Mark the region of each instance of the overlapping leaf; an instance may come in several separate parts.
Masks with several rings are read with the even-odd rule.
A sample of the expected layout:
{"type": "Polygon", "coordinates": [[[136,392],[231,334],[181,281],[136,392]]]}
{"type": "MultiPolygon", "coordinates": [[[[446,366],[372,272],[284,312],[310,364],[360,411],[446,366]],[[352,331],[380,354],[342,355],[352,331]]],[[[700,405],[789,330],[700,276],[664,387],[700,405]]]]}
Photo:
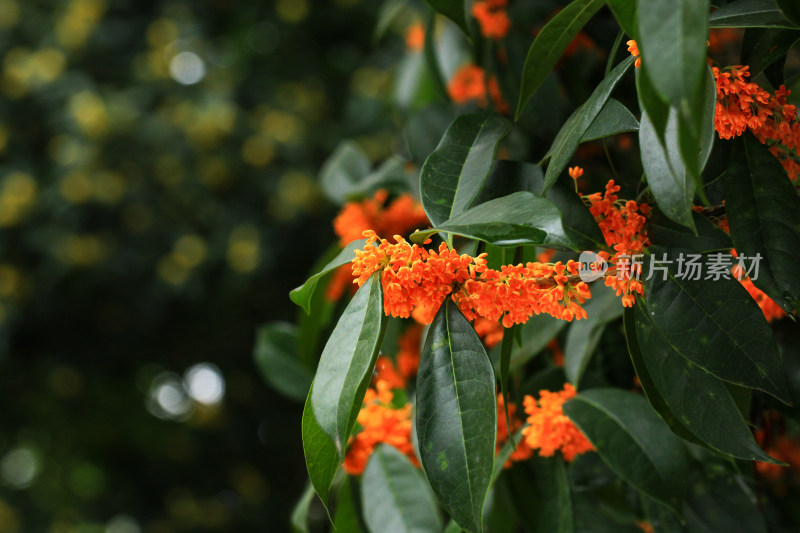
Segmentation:
{"type": "Polygon", "coordinates": [[[314,292],[318,283],[324,276],[337,268],[350,262],[355,258],[354,250],[361,249],[366,245],[366,238],[350,242],[342,251],[320,270],[309,278],[303,285],[294,289],[290,292],[290,297],[293,302],[302,307],[307,314],[311,314],[311,303],[314,292]]]}
{"type": "Polygon", "coordinates": [[[797,27],[787,19],[778,7],[774,0],[736,0],[714,11],[709,17],[709,24],[710,28],[725,27],[758,27],[781,28],[792,28],[797,27]]]}

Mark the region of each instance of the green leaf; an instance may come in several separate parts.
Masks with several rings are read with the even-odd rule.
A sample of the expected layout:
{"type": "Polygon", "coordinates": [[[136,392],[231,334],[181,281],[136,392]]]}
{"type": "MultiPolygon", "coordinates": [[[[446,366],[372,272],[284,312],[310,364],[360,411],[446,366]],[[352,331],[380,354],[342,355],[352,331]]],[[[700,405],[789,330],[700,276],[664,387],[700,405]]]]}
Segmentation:
{"type": "Polygon", "coordinates": [[[614,135],[624,132],[634,131],[638,131],[639,127],[639,123],[627,107],[614,98],[609,98],[598,115],[584,133],[580,140],[581,143],[590,141],[614,135]]]}
{"type": "Polygon", "coordinates": [[[384,36],[387,31],[403,11],[407,4],[402,0],[385,0],[380,8],[372,37],[373,44],[377,44],[380,39],[384,36]]]}
{"type": "Polygon", "coordinates": [[[518,369],[544,348],[568,323],[564,320],[560,320],[545,314],[533,315],[526,323],[520,326],[521,340],[520,345],[513,348],[511,356],[510,365],[512,370],[518,369]]]}
{"type": "Polygon", "coordinates": [[[504,408],[504,413],[506,428],[512,428],[509,415],[509,409],[508,382],[510,370],[510,362],[514,340],[518,332],[519,325],[515,324],[510,328],[504,329],[503,337],[501,342],[500,359],[500,382],[504,408]]]}
{"type": "Polygon", "coordinates": [[[349,533],[363,533],[364,529],[359,509],[361,505],[359,498],[358,483],[355,478],[350,477],[345,479],[339,491],[336,503],[336,508],[332,530],[335,531],[345,531],[349,533]]]}
{"type": "Polygon", "coordinates": [[[297,329],[293,324],[285,323],[272,323],[260,327],[257,333],[253,356],[256,366],[267,383],[274,389],[288,398],[302,402],[306,397],[310,388],[313,377],[310,371],[298,356],[297,349],[297,329]]]}
{"type": "Polygon", "coordinates": [[[315,494],[313,485],[309,482],[306,486],[305,490],[293,509],[290,519],[292,530],[293,533],[309,533],[308,518],[309,509],[315,494]]]}
{"type": "MultiPolygon", "coordinates": [[[[600,229],[591,213],[575,191],[572,179],[566,176],[561,176],[549,191],[547,197],[562,212],[562,222],[566,235],[577,248],[583,250],[593,249],[604,245],[605,241],[600,229]]],[[[544,184],[544,176],[539,165],[516,161],[500,160],[495,163],[485,188],[478,200],[478,204],[519,191],[529,191],[541,197],[544,184]]]]}
{"type": "Polygon", "coordinates": [[[508,490],[514,509],[526,531],[554,533],[573,533],[575,529],[575,520],[570,483],[565,462],[561,457],[544,457],[534,454],[532,458],[525,462],[516,464],[507,473],[508,490]]]}
{"type": "Polygon", "coordinates": [[[328,509],[331,487],[339,465],[339,456],[336,446],[333,441],[320,426],[314,414],[311,404],[311,398],[313,391],[313,385],[304,407],[302,418],[302,435],[303,447],[308,474],[315,491],[320,498],[324,506],[328,509]]]}
{"type": "Polygon", "coordinates": [[[489,359],[477,334],[455,304],[448,298],[438,311],[429,329],[422,352],[417,382],[417,408],[416,425],[421,461],[428,480],[439,501],[452,518],[468,531],[481,532],[482,509],[491,480],[495,450],[496,416],[495,380],[489,359]]]}
{"type": "Polygon", "coordinates": [[[411,464],[407,458],[393,447],[385,444],[380,444],[373,452],[368,462],[362,478],[361,491],[365,522],[370,532],[377,533],[388,531],[400,533],[438,533],[442,526],[433,495],[420,471],[411,464]]]}
{"type": "Polygon", "coordinates": [[[458,116],[446,131],[437,148],[427,158],[421,170],[420,189],[422,204],[429,219],[434,225],[439,225],[469,208],[481,192],[491,169],[498,143],[510,130],[510,122],[496,113],[484,112],[458,116]]]}
{"type": "MultiPolygon", "coordinates": [[[[783,401],[787,398],[786,385],[776,343],[760,309],[740,283],[733,278],[707,279],[688,279],[689,275],[678,275],[680,253],[688,260],[684,250],[651,246],[650,267],[644,266],[644,290],[648,311],[654,325],[674,350],[693,363],[721,379],[740,385],[764,391],[783,401]],[[671,262],[665,265],[667,272],[656,270],[651,273],[654,258],[661,262],[664,257],[671,262]]],[[[701,264],[709,264],[706,258],[701,264]]]]}
{"type": "Polygon", "coordinates": [[[775,462],[758,447],[748,426],[724,382],[720,380],[680,355],[654,325],[644,301],[639,300],[635,307],[635,328],[642,359],[654,386],[670,410],[680,421],[685,428],[713,449],[729,456],[747,460],[775,462]]]}
{"type": "MultiPolygon", "coordinates": [[[[753,28],[746,30],[742,45],[741,64],[748,65],[752,79],[764,70],[769,77],[770,67],[777,67],[782,72],[787,53],[800,38],[800,32],[796,29],[774,29],[753,28]]],[[[773,79],[768,77],[773,86],[778,87],[782,82],[775,83],[773,79]]]]}
{"type": "Polygon", "coordinates": [[[432,229],[415,232],[411,237],[415,242],[422,242],[434,233],[441,232],[459,235],[483,241],[500,246],[516,246],[524,244],[543,245],[561,245],[574,249],[574,246],[566,235],[562,224],[560,210],[550,201],[528,192],[517,192],[510,195],[480,204],[452,218],[448,221],[432,229]]]}
{"type": "Polygon", "coordinates": [[[352,193],[358,186],[359,182],[371,172],[371,163],[363,151],[354,141],[342,141],[323,165],[320,174],[320,184],[327,197],[339,204],[344,204],[352,193]]]}
{"type": "Polygon", "coordinates": [[[643,62],[648,64],[647,74],[661,97],[678,108],[691,110],[691,105],[701,84],[701,79],[707,67],[707,49],[709,0],[639,0],[637,13],[638,29],[638,37],[637,42],[643,62]]]}
{"type": "Polygon", "coordinates": [[[709,17],[709,24],[710,28],[729,27],[768,27],[795,28],[796,26],[789,22],[773,0],[738,0],[714,11],[709,17]]]}
{"type": "Polygon", "coordinates": [[[592,297],[584,307],[587,312],[587,319],[577,320],[571,323],[567,335],[564,347],[564,370],[569,381],[577,388],[593,354],[608,323],[616,320],[622,315],[623,307],[614,290],[606,287],[599,282],[592,285],[592,297]]]}
{"type": "MultiPolygon", "coordinates": [[[[655,124],[647,111],[643,111],[639,133],[642,163],[647,177],[647,181],[659,207],[666,216],[677,223],[694,229],[692,210],[696,187],[696,178],[693,178],[680,148],[680,133],[678,111],[674,108],[670,108],[663,135],[663,144],[655,124]]],[[[713,120],[716,95],[713,85],[713,78],[709,72],[706,80],[709,84],[705,93],[703,117],[704,125],[700,143],[693,156],[697,157],[696,161],[701,169],[709,157],[715,134],[713,120]]],[[[640,101],[644,109],[644,102],[640,101]]]]}
{"type": "Polygon", "coordinates": [[[734,146],[728,171],[722,179],[731,238],[738,253],[748,257],[761,256],[758,275],[751,281],[791,315],[797,309],[800,298],[800,278],[797,273],[800,262],[800,201],[792,184],[779,161],[749,133],[734,146]]]}
{"type": "Polygon", "coordinates": [[[686,503],[686,528],[693,533],[716,533],[726,531],[733,532],[766,533],[768,530],[759,500],[750,487],[751,482],[744,477],[731,473],[729,469],[706,468],[705,471],[695,472],[690,476],[689,493],[686,503]]]}
{"type": "Polygon", "coordinates": [[[776,0],[778,7],[782,14],[796,26],[800,26],[800,4],[795,0],[776,0]]]}
{"type": "Polygon", "coordinates": [[[638,0],[607,0],[608,5],[618,22],[623,31],[633,39],[637,34],[637,28],[636,11],[638,0]]]}
{"type": "MultiPolygon", "coordinates": [[[[424,51],[425,62],[435,88],[442,99],[449,100],[448,90],[443,76],[436,49],[436,19],[435,14],[431,13],[428,19],[425,30],[424,51]]],[[[413,156],[413,146],[410,146],[412,149],[413,156]]],[[[409,130],[408,134],[412,133],[409,130]]]]}
{"type": "MultiPolygon", "coordinates": [[[[311,369],[316,368],[320,352],[319,342],[322,335],[324,335],[329,326],[336,304],[328,299],[325,290],[330,283],[332,276],[332,271],[318,278],[317,286],[308,299],[305,306],[309,309],[313,309],[313,313],[307,314],[304,309],[298,308],[296,321],[298,325],[297,341],[297,349],[298,357],[305,362],[306,366],[311,369]]],[[[336,243],[331,245],[314,264],[310,272],[318,272],[341,252],[340,244],[336,243]]]]}
{"type": "Polygon", "coordinates": [[[650,407],[642,396],[617,389],[593,389],[583,392],[564,404],[564,412],[588,438],[604,461],[613,471],[639,491],[671,507],[679,513],[684,490],[684,481],[687,475],[688,463],[685,447],[650,407]]]}
{"type": "MultiPolygon", "coordinates": [[[[465,4],[464,0],[426,0],[428,4],[438,12],[446,16],[454,22],[469,36],[470,34],[466,17],[465,4]]],[[[429,36],[433,34],[425,34],[429,36]]]]}
{"type": "Polygon", "coordinates": [[[665,217],[662,213],[657,212],[649,219],[647,227],[648,237],[653,244],[671,247],[681,247],[696,252],[729,251],[733,246],[729,236],[718,226],[702,215],[693,211],[692,214],[693,224],[697,231],[697,236],[684,226],[676,224],[665,217]]]}
{"type": "Polygon", "coordinates": [[[366,238],[350,242],[341,252],[319,271],[313,275],[302,285],[294,289],[290,293],[290,299],[296,304],[303,308],[306,313],[310,314],[312,310],[311,305],[312,297],[319,281],[327,274],[331,272],[335,269],[352,261],[355,257],[355,250],[363,249],[366,244],[366,238]]]}
{"type": "MultiPolygon", "coordinates": [[[[548,153],[552,154],[545,175],[545,181],[542,194],[546,194],[558,177],[568,165],[582,139],[600,114],[609,99],[610,95],[622,77],[634,62],[633,57],[628,57],[615,67],[597,87],[587,101],[575,111],[562,128],[553,143],[548,153]]],[[[569,7],[561,11],[557,17],[566,11],[569,7]]]]}
{"type": "Polygon", "coordinates": [[[388,319],[384,313],[380,274],[376,273],[358,290],[337,323],[322,353],[310,397],[314,414],[320,427],[332,439],[341,458],[344,459],[344,450],[360,409],[366,389],[370,381],[388,319]]]}
{"type": "Polygon", "coordinates": [[[604,4],[604,0],[575,0],[560,11],[545,25],[537,36],[530,48],[523,68],[521,89],[515,116],[515,121],[519,119],[525,105],[542,83],[569,45],[588,21],[604,4]]]}

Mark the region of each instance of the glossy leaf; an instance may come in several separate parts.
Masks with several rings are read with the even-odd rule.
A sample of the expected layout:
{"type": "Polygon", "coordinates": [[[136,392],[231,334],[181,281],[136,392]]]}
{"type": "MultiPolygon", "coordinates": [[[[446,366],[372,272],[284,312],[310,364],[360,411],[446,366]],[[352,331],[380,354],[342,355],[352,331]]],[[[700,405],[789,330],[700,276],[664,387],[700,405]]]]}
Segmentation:
{"type": "Polygon", "coordinates": [[[750,429],[739,410],[725,383],[683,357],[675,350],[654,325],[644,301],[639,300],[635,307],[636,335],[644,364],[654,385],[670,410],[681,421],[682,425],[699,439],[715,450],[740,459],[772,462],[774,461],[757,446],[750,429]]]}
{"type": "Polygon", "coordinates": [[[481,531],[482,509],[491,480],[495,450],[496,420],[495,380],[491,365],[482,343],[472,327],[454,303],[448,298],[438,311],[429,329],[422,352],[417,382],[417,402],[416,427],[421,461],[428,480],[439,501],[452,518],[468,531],[475,532],[481,531]]]}
{"type": "Polygon", "coordinates": [[[573,0],[570,4],[557,13],[540,31],[530,48],[523,68],[521,89],[514,120],[518,120],[525,105],[542,83],[569,45],[588,21],[604,4],[604,0],[573,0]]]}
{"type": "Polygon", "coordinates": [[[673,349],[691,362],[723,380],[763,391],[783,400],[787,398],[786,387],[776,343],[759,307],[735,278],[687,279],[691,276],[678,276],[679,258],[684,251],[653,246],[650,261],[655,257],[661,262],[665,253],[669,263],[665,265],[667,272],[656,270],[650,275],[648,266],[644,268],[644,288],[648,311],[654,325],[673,349]]]}
{"type": "Polygon", "coordinates": [[[784,16],[796,26],[800,26],[800,4],[795,0],[775,0],[779,9],[784,16]]]}
{"type": "Polygon", "coordinates": [[[671,247],[682,247],[696,252],[729,251],[733,246],[729,236],[721,228],[699,213],[692,211],[693,225],[697,232],[697,236],[686,228],[669,220],[662,213],[655,213],[648,222],[648,237],[653,244],[671,247]]]}
{"type": "Polygon", "coordinates": [[[575,521],[570,484],[566,465],[561,457],[542,457],[535,454],[530,460],[515,465],[508,473],[507,478],[508,490],[514,509],[526,531],[557,533],[573,533],[575,529],[575,521]]]}
{"type": "MultiPolygon", "coordinates": [[[[607,103],[612,92],[622,77],[634,62],[633,57],[628,57],[614,68],[595,89],[589,98],[568,120],[554,141],[549,152],[551,156],[545,174],[545,181],[542,194],[546,194],[558,177],[567,167],[581,141],[607,103]]],[[[565,9],[558,14],[564,13],[565,9]]]]}
{"type": "Polygon", "coordinates": [[[709,17],[709,24],[710,28],[725,27],[753,27],[792,28],[796,27],[784,15],[773,0],[736,0],[714,11],[709,17]]]}
{"type": "Polygon", "coordinates": [[[638,0],[607,0],[608,5],[618,22],[623,31],[629,36],[634,39],[637,34],[637,30],[636,9],[638,0]]]}
{"type": "MultiPolygon", "coordinates": [[[[780,28],[774,29],[752,28],[746,31],[742,45],[741,64],[749,66],[749,71],[752,79],[764,70],[768,77],[771,71],[770,67],[777,66],[782,72],[787,52],[800,38],[800,31],[780,28]]],[[[779,86],[783,81],[773,83],[775,87],[779,86]]]]}
{"type": "Polygon", "coordinates": [[[336,503],[336,508],[332,526],[333,531],[346,531],[349,533],[365,533],[360,514],[361,503],[357,480],[351,477],[344,480],[338,493],[336,503]]]}
{"type": "Polygon", "coordinates": [[[752,281],[788,313],[794,313],[800,299],[800,279],[797,274],[800,263],[800,199],[781,165],[768,149],[749,134],[740,139],[732,151],[729,169],[722,179],[729,225],[734,246],[739,254],[750,257],[760,254],[758,275],[752,281]]]}
{"type": "Polygon", "coordinates": [[[701,83],[701,79],[706,69],[707,51],[709,0],[639,0],[637,12],[638,34],[637,42],[643,61],[648,63],[648,74],[656,90],[664,100],[681,109],[693,102],[701,83]]]}
{"type": "Polygon", "coordinates": [[[294,289],[290,292],[290,297],[293,302],[303,308],[306,313],[310,314],[312,310],[311,305],[312,297],[318,283],[324,276],[341,266],[351,262],[355,257],[355,250],[363,249],[366,244],[366,238],[350,242],[342,251],[320,270],[309,278],[303,285],[294,289]]]}
{"type": "Polygon", "coordinates": [[[340,204],[344,203],[357,187],[359,182],[371,172],[371,162],[358,145],[351,141],[345,141],[340,144],[323,165],[320,174],[320,184],[327,197],[340,204]]]}
{"type": "Polygon", "coordinates": [[[450,19],[454,22],[468,35],[470,34],[467,24],[465,5],[464,0],[426,0],[429,5],[437,11],[450,19]]]}
{"type": "Polygon", "coordinates": [[[341,458],[353,427],[367,387],[370,381],[387,322],[384,312],[380,275],[376,273],[358,290],[337,323],[322,353],[310,397],[314,415],[320,427],[332,440],[341,458]]]}
{"type": "Polygon", "coordinates": [[[361,481],[361,495],[366,525],[370,533],[381,533],[387,531],[402,533],[438,533],[442,526],[433,495],[421,472],[402,454],[390,445],[380,444],[375,448],[368,462],[361,481]]]}
{"type": "Polygon", "coordinates": [[[339,465],[339,456],[336,446],[333,441],[320,426],[311,407],[311,397],[314,385],[306,401],[302,417],[302,435],[303,447],[308,474],[315,491],[326,508],[328,507],[331,487],[339,465]]]}
{"type": "Polygon", "coordinates": [[[480,204],[452,218],[448,221],[432,229],[417,232],[411,235],[414,242],[420,242],[437,232],[450,233],[484,241],[499,246],[515,246],[524,244],[543,245],[562,245],[571,248],[575,247],[566,235],[562,224],[560,211],[552,202],[528,192],[519,192],[480,204]]]}
{"type": "Polygon", "coordinates": [[[476,113],[459,116],[448,128],[436,149],[428,156],[421,170],[420,189],[422,204],[429,219],[435,225],[439,225],[468,209],[480,194],[492,167],[498,142],[509,132],[510,124],[506,119],[494,113],[476,113]]]}
{"type": "Polygon", "coordinates": [[[584,133],[580,141],[582,143],[618,134],[624,132],[637,131],[639,128],[639,123],[627,107],[614,98],[609,98],[598,115],[584,133]]]}
{"type": "Polygon", "coordinates": [[[310,371],[299,357],[297,350],[297,329],[293,324],[283,323],[272,323],[259,328],[253,353],[255,363],[265,381],[274,389],[289,398],[302,402],[306,397],[310,388],[313,377],[310,371]]]}
{"type": "Polygon", "coordinates": [[[564,404],[564,412],[579,428],[593,444],[604,461],[614,472],[641,492],[664,503],[679,512],[684,489],[684,481],[687,474],[688,462],[684,445],[654,412],[644,398],[638,395],[617,389],[592,389],[581,393],[564,404]]]}

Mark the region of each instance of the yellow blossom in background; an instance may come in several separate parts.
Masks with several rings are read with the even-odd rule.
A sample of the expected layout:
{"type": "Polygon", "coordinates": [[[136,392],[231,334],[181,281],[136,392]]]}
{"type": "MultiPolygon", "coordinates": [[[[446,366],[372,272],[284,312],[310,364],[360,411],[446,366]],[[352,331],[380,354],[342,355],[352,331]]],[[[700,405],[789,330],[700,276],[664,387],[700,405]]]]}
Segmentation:
{"type": "Polygon", "coordinates": [[[0,185],[0,227],[5,227],[13,225],[19,222],[22,217],[33,205],[36,197],[37,189],[36,183],[32,176],[26,173],[20,172],[12,172],[5,177],[0,185]]]}
{"type": "Polygon", "coordinates": [[[0,27],[5,28],[9,28],[17,24],[20,18],[21,11],[19,3],[15,0],[0,0],[0,27]]]}
{"type": "Polygon", "coordinates": [[[106,259],[109,251],[106,243],[98,236],[91,234],[71,234],[61,239],[56,246],[56,255],[63,263],[78,266],[92,266],[106,259]]]}
{"type": "Polygon", "coordinates": [[[243,274],[251,272],[256,269],[260,261],[260,254],[259,235],[258,230],[253,226],[248,224],[235,227],[231,233],[229,239],[226,257],[229,265],[232,270],[243,274]]]}
{"type": "Polygon", "coordinates": [[[298,23],[307,17],[309,9],[307,0],[277,0],[275,6],[276,12],[280,18],[287,22],[298,23]]]}
{"type": "Polygon", "coordinates": [[[67,5],[63,13],[56,23],[55,30],[59,43],[64,47],[72,49],[79,48],[85,45],[89,37],[106,10],[105,0],[71,0],[67,5]]]}
{"type": "Polygon", "coordinates": [[[70,97],[69,106],[70,113],[77,124],[82,133],[91,138],[101,137],[108,131],[108,117],[103,100],[96,93],[89,91],[82,91],[70,97]]]}

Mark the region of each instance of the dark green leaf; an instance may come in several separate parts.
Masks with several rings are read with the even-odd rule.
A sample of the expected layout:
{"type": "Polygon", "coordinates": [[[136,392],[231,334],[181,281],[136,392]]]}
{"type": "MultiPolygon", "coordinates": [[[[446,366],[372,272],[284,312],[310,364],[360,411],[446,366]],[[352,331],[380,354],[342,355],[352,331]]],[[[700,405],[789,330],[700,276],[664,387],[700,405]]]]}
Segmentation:
{"type": "Polygon", "coordinates": [[[515,510],[526,531],[554,533],[573,533],[575,529],[575,521],[570,484],[565,463],[561,457],[542,457],[535,454],[529,461],[516,464],[508,473],[507,480],[510,497],[515,510]]]}
{"type": "Polygon", "coordinates": [[[737,0],[711,13],[709,20],[709,26],[713,28],[722,27],[774,27],[791,28],[795,27],[781,12],[774,0],[737,0]]]}
{"type": "Polygon", "coordinates": [[[614,98],[609,98],[598,115],[584,133],[580,140],[581,143],[614,135],[624,132],[635,131],[639,130],[639,123],[628,108],[614,98]]]}
{"type": "Polygon", "coordinates": [[[292,512],[290,520],[293,533],[309,533],[308,518],[309,509],[315,495],[314,486],[309,482],[301,497],[296,504],[292,512]]]}
{"type": "MultiPolygon", "coordinates": [[[[331,318],[336,304],[328,298],[325,290],[329,284],[332,277],[332,270],[318,277],[314,289],[307,298],[303,306],[314,312],[308,315],[304,308],[299,308],[297,314],[298,333],[297,338],[297,354],[306,364],[308,368],[316,368],[318,362],[320,350],[319,344],[321,335],[322,337],[330,325],[331,318]]],[[[341,252],[339,244],[335,243],[315,262],[310,271],[315,273],[319,272],[341,252]]]]}
{"type": "Polygon", "coordinates": [[[647,74],[651,79],[656,90],[664,99],[680,109],[690,109],[701,83],[701,78],[707,67],[707,49],[709,0],[639,0],[637,13],[638,33],[637,43],[643,59],[648,65],[647,74]]]}
{"type": "Polygon", "coordinates": [[[556,14],[542,29],[532,44],[527,56],[523,69],[521,90],[514,120],[518,120],[526,103],[534,94],[569,45],[588,21],[604,4],[604,0],[575,0],[556,14]]]}
{"type": "MultiPolygon", "coordinates": [[[[449,99],[447,88],[443,76],[436,49],[437,38],[435,38],[436,24],[436,19],[435,14],[431,13],[425,28],[424,53],[425,61],[430,75],[434,85],[439,94],[442,99],[449,99]]],[[[410,136],[411,131],[407,132],[410,136]]]]}
{"type": "Polygon", "coordinates": [[[560,245],[575,249],[566,234],[561,221],[561,213],[553,203],[530,192],[519,192],[480,204],[452,218],[448,221],[432,229],[415,232],[411,237],[416,242],[420,242],[437,232],[451,233],[483,241],[500,246],[515,246],[524,244],[543,245],[560,245]]]}
{"type": "Polygon", "coordinates": [[[500,382],[504,408],[504,413],[506,428],[511,428],[512,426],[510,421],[509,412],[508,378],[509,379],[511,355],[515,337],[518,333],[519,325],[515,324],[510,328],[504,329],[503,337],[501,342],[500,359],[500,382]]]}
{"type": "Polygon", "coordinates": [[[725,469],[706,468],[704,472],[696,472],[691,475],[686,507],[686,526],[691,533],[745,532],[750,533],[764,533],[768,531],[759,501],[749,485],[748,480],[725,469]]]}
{"type": "Polygon", "coordinates": [[[648,222],[648,237],[653,244],[674,247],[682,247],[696,252],[729,251],[733,246],[729,236],[718,226],[702,215],[693,211],[692,216],[694,226],[697,231],[697,236],[686,228],[669,220],[661,213],[655,213],[648,222]]]}
{"type": "Polygon", "coordinates": [[[302,417],[302,435],[303,447],[308,474],[315,491],[326,508],[329,504],[330,490],[339,465],[339,455],[333,441],[320,426],[315,416],[311,404],[312,389],[306,401],[302,417]]]}
{"type": "MultiPolygon", "coordinates": [[[[800,37],[799,30],[751,28],[746,31],[742,45],[741,64],[749,66],[749,72],[753,78],[766,69],[774,65],[782,72],[788,50],[797,42],[800,37]]],[[[770,79],[775,87],[779,86],[782,82],[775,83],[770,79]]],[[[769,76],[769,70],[765,73],[769,76]]]]}
{"type": "Polygon", "coordinates": [[[592,297],[584,307],[587,312],[587,319],[579,320],[572,322],[567,333],[564,349],[564,370],[569,381],[577,388],[607,324],[617,319],[622,315],[623,307],[618,296],[613,289],[606,287],[601,283],[593,283],[592,288],[592,297]]]}
{"type": "MultiPolygon", "coordinates": [[[[590,128],[606,104],[611,93],[625,73],[635,61],[632,57],[628,57],[613,69],[597,87],[587,101],[573,113],[555,139],[549,151],[552,155],[545,173],[545,181],[542,194],[546,194],[558,177],[568,165],[582,139],[590,128]]],[[[565,8],[557,17],[564,12],[570,8],[565,8]]]]}
{"type": "Polygon", "coordinates": [[[429,482],[442,506],[467,531],[480,532],[482,509],[491,480],[495,450],[496,416],[495,380],[489,359],[477,334],[455,304],[448,298],[438,311],[429,329],[422,353],[417,382],[417,407],[416,426],[421,461],[429,482]]]}
{"type": "Polygon", "coordinates": [[[290,299],[296,304],[303,308],[307,314],[311,314],[311,300],[316,287],[321,278],[335,269],[352,261],[355,257],[355,250],[363,249],[366,244],[366,239],[360,239],[350,243],[333,259],[319,271],[313,275],[302,285],[294,289],[290,293],[290,299]]]}
{"type": "Polygon", "coordinates": [[[564,405],[564,412],[590,440],[608,466],[623,479],[645,494],[668,505],[679,512],[687,473],[688,463],[685,447],[656,414],[642,396],[617,389],[592,389],[581,393],[564,405]]]}
{"type": "Polygon", "coordinates": [[[370,532],[379,533],[388,531],[400,533],[438,533],[442,527],[433,495],[423,476],[417,468],[413,466],[405,456],[389,445],[382,444],[376,447],[369,460],[362,478],[361,491],[365,522],[370,532]]]}
{"type": "Polygon", "coordinates": [[[638,0],[606,0],[609,6],[623,31],[632,38],[635,38],[637,31],[636,11],[638,0]]]}
{"type": "Polygon", "coordinates": [[[306,397],[310,388],[313,377],[309,370],[297,355],[297,329],[293,324],[285,323],[272,323],[259,328],[253,353],[255,363],[265,381],[274,389],[289,398],[302,402],[306,397]]]}
{"type": "MultiPolygon", "coordinates": [[[[469,36],[470,34],[466,17],[465,4],[464,0],[426,0],[429,5],[437,11],[450,19],[454,22],[469,36]]],[[[429,33],[428,35],[433,35],[429,33]]]]}
{"type": "Polygon", "coordinates": [[[511,369],[516,369],[520,367],[547,346],[547,345],[568,323],[564,320],[560,320],[545,314],[533,315],[526,323],[521,326],[521,341],[520,346],[515,346],[512,351],[510,365],[511,369]]]}
{"type": "Polygon", "coordinates": [[[320,427],[333,440],[340,457],[344,458],[344,450],[360,409],[366,389],[371,378],[387,322],[384,312],[380,276],[377,272],[358,290],[337,323],[321,355],[313,388],[310,395],[313,412],[320,427]]]}
{"type": "Polygon", "coordinates": [[[339,204],[343,204],[358,186],[358,183],[370,173],[371,169],[370,161],[358,145],[351,141],[343,141],[325,162],[320,173],[320,184],[327,197],[339,204]]]}
{"type": "Polygon", "coordinates": [[[769,151],[750,134],[746,134],[743,139],[738,139],[736,147],[732,151],[728,172],[722,178],[731,237],[737,253],[750,257],[761,256],[758,275],[751,281],[791,315],[797,309],[800,298],[800,278],[797,273],[800,262],[800,199],[780,163],[769,151]]]}
{"type": "Polygon", "coordinates": [[[716,451],[741,459],[774,462],[757,445],[749,428],[724,382],[720,380],[680,355],[654,325],[644,301],[639,300],[635,307],[636,336],[641,350],[641,356],[653,384],[669,409],[692,434],[716,451]]]}
{"type": "Polygon", "coordinates": [[[510,123],[504,118],[494,113],[483,112],[459,116],[448,128],[436,149],[426,160],[421,170],[420,189],[422,203],[429,220],[435,225],[439,225],[469,208],[481,192],[491,169],[498,143],[509,131],[510,123]]]}
{"type": "Polygon", "coordinates": [[[640,139],[645,112],[662,145],[664,144],[664,134],[670,114],[670,106],[661,99],[648,75],[646,73],[648,69],[648,64],[642,63],[635,76],[637,90],[637,94],[642,116],[640,123],[640,139]]]}
{"type": "MultiPolygon", "coordinates": [[[[688,271],[678,276],[680,254],[686,251],[655,246],[651,248],[650,268],[644,267],[644,290],[648,311],[654,325],[673,349],[691,362],[723,380],[764,391],[784,401],[787,397],[786,387],[776,343],[760,309],[739,282],[732,278],[706,279],[687,279],[696,276],[688,271]],[[654,270],[650,275],[653,259],[662,260],[672,261],[664,265],[669,271],[654,270]]],[[[724,262],[726,257],[722,254],[717,257],[724,262]]],[[[707,265],[709,259],[705,259],[699,263],[707,265]]],[[[708,273],[708,266],[700,277],[708,273]]]]}
{"type": "Polygon", "coordinates": [[[800,27],[800,4],[795,0],[776,0],[778,7],[783,15],[795,25],[800,27]]]}
{"type": "Polygon", "coordinates": [[[332,529],[335,531],[345,531],[349,533],[364,533],[364,528],[359,510],[361,503],[359,499],[358,482],[354,477],[346,478],[339,491],[336,503],[336,509],[332,529]]]}
{"type": "MultiPolygon", "coordinates": [[[[562,212],[562,223],[567,236],[576,247],[583,250],[592,249],[604,245],[605,241],[599,227],[586,206],[575,191],[572,179],[566,176],[561,176],[549,191],[546,197],[562,212]]],[[[544,176],[539,165],[515,161],[499,160],[495,164],[478,203],[483,203],[491,199],[502,197],[518,191],[529,191],[541,197],[544,184],[544,176]]]]}

